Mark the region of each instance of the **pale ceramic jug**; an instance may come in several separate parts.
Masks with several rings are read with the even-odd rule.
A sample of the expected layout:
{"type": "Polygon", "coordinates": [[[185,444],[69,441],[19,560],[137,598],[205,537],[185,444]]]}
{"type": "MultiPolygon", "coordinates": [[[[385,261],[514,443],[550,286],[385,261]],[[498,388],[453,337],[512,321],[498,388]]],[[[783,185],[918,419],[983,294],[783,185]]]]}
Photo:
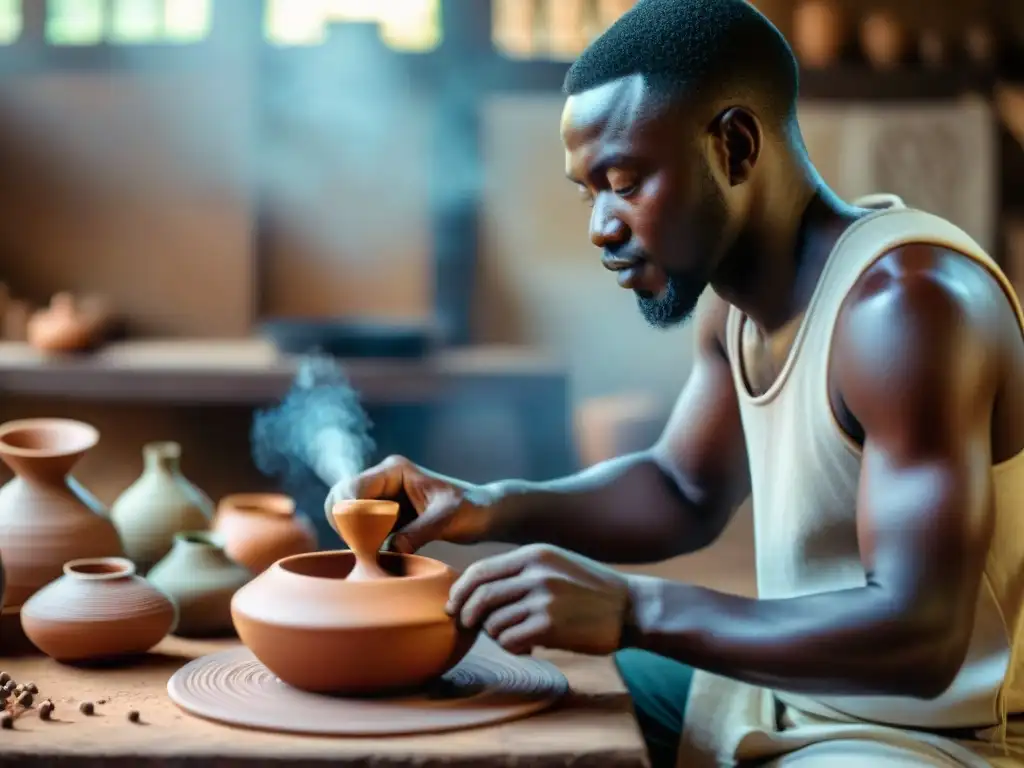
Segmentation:
{"type": "Polygon", "coordinates": [[[208,529],[215,510],[212,501],[182,475],[180,466],[181,448],[177,442],[151,442],[143,447],[144,470],[140,477],[115,501],[111,508],[111,518],[118,530],[128,558],[134,562],[139,573],[145,574],[172,549],[176,533],[208,529]]]}
{"type": "Polygon", "coordinates": [[[148,581],[172,599],[178,607],[179,618],[175,634],[182,637],[211,638],[234,633],[230,607],[234,593],[254,577],[252,571],[228,558],[219,535],[207,531],[177,533],[171,552],[152,568],[147,577],[148,581]]]}

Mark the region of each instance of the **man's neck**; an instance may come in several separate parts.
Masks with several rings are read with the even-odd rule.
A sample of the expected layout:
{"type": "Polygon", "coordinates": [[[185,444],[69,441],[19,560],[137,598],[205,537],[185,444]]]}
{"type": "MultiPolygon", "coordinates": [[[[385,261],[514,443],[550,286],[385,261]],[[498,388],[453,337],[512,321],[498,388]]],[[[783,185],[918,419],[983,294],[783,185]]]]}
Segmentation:
{"type": "Polygon", "coordinates": [[[724,262],[714,286],[719,294],[747,315],[767,337],[784,326],[805,311],[827,260],[843,231],[864,212],[839,199],[812,170],[806,176],[775,192],[763,195],[754,218],[758,223],[744,232],[724,262]]]}

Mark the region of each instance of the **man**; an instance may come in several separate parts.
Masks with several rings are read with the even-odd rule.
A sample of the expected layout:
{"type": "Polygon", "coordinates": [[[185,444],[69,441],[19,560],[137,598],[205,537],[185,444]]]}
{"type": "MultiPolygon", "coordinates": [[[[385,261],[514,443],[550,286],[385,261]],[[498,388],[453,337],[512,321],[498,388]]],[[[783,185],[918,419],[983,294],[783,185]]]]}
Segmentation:
{"type": "Polygon", "coordinates": [[[743,0],[642,0],[583,53],[568,73],[561,130],[569,176],[592,206],[590,237],[653,327],[673,327],[695,312],[697,359],[658,444],[560,480],[469,485],[393,457],[333,491],[327,502],[350,496],[400,499],[409,516],[394,545],[410,552],[433,540],[467,543],[492,540],[528,545],[469,567],[451,591],[450,611],[517,654],[538,646],[614,656],[633,699],[655,765],[1024,765],[1014,741],[1016,713],[1024,711],[1024,677],[1017,657],[1024,593],[1024,529],[1017,508],[1024,486],[1024,319],[1012,288],[986,253],[958,227],[892,200],[872,208],[846,204],[827,188],[808,160],[796,120],[797,69],[789,45],[766,19],[743,0]],[[653,563],[713,543],[742,499],[753,494],[759,599],[746,599],[668,580],[622,574],[600,563],[653,563]]]}

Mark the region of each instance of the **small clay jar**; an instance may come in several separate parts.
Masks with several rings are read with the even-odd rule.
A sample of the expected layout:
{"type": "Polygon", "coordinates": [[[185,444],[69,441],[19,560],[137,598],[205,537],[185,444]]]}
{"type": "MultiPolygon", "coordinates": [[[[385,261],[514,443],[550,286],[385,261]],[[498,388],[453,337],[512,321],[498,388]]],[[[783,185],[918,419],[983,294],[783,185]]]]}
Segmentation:
{"type": "Polygon", "coordinates": [[[177,616],[176,608],[170,598],[136,574],[134,564],[125,558],[91,558],[68,561],[63,567],[64,575],[35,593],[21,608],[21,622],[26,636],[41,651],[52,658],[65,663],[116,659],[145,653],[162,640],[174,627],[177,616]]]}
{"type": "Polygon", "coordinates": [[[384,538],[397,519],[398,504],[388,501],[357,500],[339,503],[332,509],[337,529],[353,549],[297,555],[280,560],[236,593],[231,603],[232,617],[240,639],[267,668],[287,684],[305,691],[351,695],[375,695],[390,691],[414,688],[441,676],[461,660],[477,636],[461,628],[445,609],[451,587],[459,575],[443,562],[421,556],[378,552],[384,538]]]}
{"type": "Polygon", "coordinates": [[[876,69],[889,70],[899,67],[905,60],[906,42],[904,29],[898,19],[886,10],[871,12],[862,21],[860,32],[861,48],[869,63],[876,69]]]}
{"type": "Polygon", "coordinates": [[[148,574],[148,581],[170,597],[178,607],[179,617],[174,634],[182,637],[205,638],[222,636],[233,632],[230,605],[235,592],[251,580],[253,575],[247,568],[231,560],[224,551],[220,538],[206,530],[177,533],[172,549],[148,574]]]}
{"type": "Polygon", "coordinates": [[[949,53],[947,40],[937,29],[926,29],[920,35],[918,42],[918,52],[921,63],[926,67],[932,69],[942,68],[948,64],[949,53]]]}
{"type": "Polygon", "coordinates": [[[842,14],[836,3],[831,0],[805,0],[797,5],[793,18],[794,28],[793,32],[794,44],[799,61],[805,66],[811,68],[824,68],[835,64],[839,58],[844,44],[845,26],[842,14]]]}
{"type": "Polygon", "coordinates": [[[135,562],[138,571],[144,574],[170,551],[178,532],[209,529],[214,513],[214,506],[210,498],[187,479],[181,471],[181,445],[173,441],[157,441],[143,445],[143,473],[112,503],[110,516],[118,530],[127,556],[135,562]]]}
{"type": "Polygon", "coordinates": [[[261,573],[281,558],[315,551],[317,547],[316,532],[311,522],[296,511],[294,500],[286,495],[271,493],[253,493],[228,495],[219,502],[211,529],[223,540],[225,551],[230,558],[246,567],[255,574],[261,573]]]}
{"type": "Polygon", "coordinates": [[[39,310],[32,315],[26,327],[27,338],[30,344],[41,351],[59,353],[74,352],[89,349],[95,344],[94,329],[87,316],[80,312],[72,295],[65,292],[54,295],[48,308],[39,310]]]}

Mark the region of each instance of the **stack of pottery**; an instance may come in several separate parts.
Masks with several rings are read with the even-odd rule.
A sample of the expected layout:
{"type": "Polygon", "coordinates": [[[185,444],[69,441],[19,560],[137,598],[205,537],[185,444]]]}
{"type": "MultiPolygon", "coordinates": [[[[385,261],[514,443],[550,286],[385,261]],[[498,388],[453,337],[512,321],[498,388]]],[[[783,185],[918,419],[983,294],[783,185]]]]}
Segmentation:
{"type": "Polygon", "coordinates": [[[114,526],[105,515],[106,510],[68,474],[80,458],[98,442],[99,434],[95,428],[82,422],[65,419],[27,419],[0,424],[0,458],[16,475],[0,490],[0,545],[6,577],[5,607],[16,611],[37,591],[62,575],[65,562],[81,558],[116,557],[124,555],[121,542],[114,526]]]}
{"type": "Polygon", "coordinates": [[[253,578],[252,572],[228,557],[218,536],[208,531],[177,533],[172,549],[148,574],[148,581],[173,600],[179,612],[175,634],[182,637],[207,638],[222,636],[234,632],[230,607],[234,593],[253,578]]]}
{"type": "Polygon", "coordinates": [[[177,442],[166,441],[149,443],[143,447],[144,468],[141,475],[111,506],[111,517],[118,530],[124,545],[126,555],[134,562],[139,573],[145,574],[170,551],[177,535],[182,532],[208,529],[214,513],[213,502],[182,474],[180,465],[181,447],[177,442]]]}
{"type": "Polygon", "coordinates": [[[303,554],[281,559],[236,593],[230,607],[239,638],[266,667],[288,685],[311,692],[369,695],[420,686],[442,675],[462,659],[476,636],[461,630],[445,609],[450,589],[458,574],[443,562],[421,556],[378,552],[397,519],[399,505],[390,501],[361,501],[340,502],[332,511],[337,529],[351,549],[303,554]]]}
{"type": "Polygon", "coordinates": [[[28,639],[46,655],[63,662],[104,661],[139,655],[151,649],[173,629],[176,619],[176,607],[170,599],[137,575],[133,563],[124,557],[74,559],[63,566],[63,576],[36,592],[21,608],[21,624],[28,639]]]}
{"type": "Polygon", "coordinates": [[[228,556],[234,561],[243,565],[255,574],[261,573],[281,558],[315,551],[317,547],[316,532],[311,522],[296,511],[294,500],[286,495],[271,493],[253,493],[228,495],[219,502],[212,528],[218,535],[228,556]]]}

